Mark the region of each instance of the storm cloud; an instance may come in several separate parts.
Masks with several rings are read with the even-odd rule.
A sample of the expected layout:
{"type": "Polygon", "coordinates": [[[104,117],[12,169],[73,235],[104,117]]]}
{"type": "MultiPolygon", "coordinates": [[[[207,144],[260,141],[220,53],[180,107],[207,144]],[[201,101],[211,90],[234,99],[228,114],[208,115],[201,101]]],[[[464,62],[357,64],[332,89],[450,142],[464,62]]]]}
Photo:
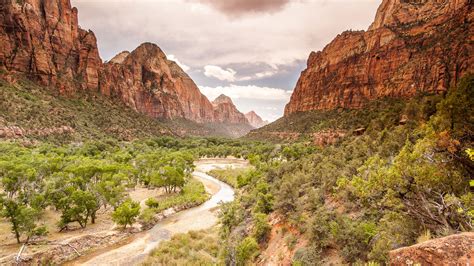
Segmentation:
{"type": "Polygon", "coordinates": [[[202,3],[207,4],[229,16],[233,17],[237,17],[243,15],[251,13],[272,13],[283,9],[291,0],[197,0],[202,3]]]}

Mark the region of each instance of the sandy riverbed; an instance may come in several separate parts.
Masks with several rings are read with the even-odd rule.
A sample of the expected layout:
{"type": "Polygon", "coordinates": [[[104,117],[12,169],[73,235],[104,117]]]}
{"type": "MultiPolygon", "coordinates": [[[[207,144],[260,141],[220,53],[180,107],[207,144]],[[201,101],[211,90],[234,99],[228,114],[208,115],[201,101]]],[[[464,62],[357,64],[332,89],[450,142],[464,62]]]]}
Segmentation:
{"type": "Polygon", "coordinates": [[[71,265],[136,265],[143,261],[146,257],[161,241],[170,239],[174,234],[187,232],[191,230],[198,230],[210,228],[217,223],[217,219],[216,208],[220,202],[228,202],[234,200],[234,192],[232,188],[226,184],[206,174],[209,171],[213,169],[238,168],[249,166],[246,161],[238,159],[213,159],[203,159],[195,162],[196,167],[193,176],[204,184],[207,190],[212,196],[210,200],[197,207],[174,214],[161,221],[151,229],[145,232],[136,235],[127,243],[119,247],[108,247],[79,258],[75,261],[68,264],[71,265]]]}

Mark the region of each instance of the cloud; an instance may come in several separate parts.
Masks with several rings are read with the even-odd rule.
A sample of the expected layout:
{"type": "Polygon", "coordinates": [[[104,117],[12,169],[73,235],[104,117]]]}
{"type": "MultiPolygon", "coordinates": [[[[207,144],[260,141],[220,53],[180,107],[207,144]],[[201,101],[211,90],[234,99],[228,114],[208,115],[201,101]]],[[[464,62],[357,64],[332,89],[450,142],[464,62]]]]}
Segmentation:
{"type": "Polygon", "coordinates": [[[190,67],[182,63],[172,54],[171,54],[167,56],[167,59],[173,61],[182,68],[185,72],[191,69],[190,68],[190,67]]]}
{"type": "MultiPolygon", "coordinates": [[[[342,31],[350,29],[366,29],[373,20],[377,8],[382,0],[162,0],[71,0],[72,5],[79,9],[79,23],[82,28],[93,30],[97,37],[100,54],[103,60],[109,60],[118,53],[125,50],[131,51],[144,42],[154,42],[167,54],[176,55],[170,59],[178,62],[185,71],[182,62],[190,68],[187,72],[195,83],[210,87],[225,86],[230,87],[229,83],[242,86],[251,85],[261,88],[294,88],[301,71],[306,67],[306,62],[310,52],[320,50],[342,31]],[[204,76],[205,66],[218,66],[216,73],[207,71],[204,76]]],[[[270,101],[246,99],[246,103],[240,103],[241,108],[255,109],[267,119],[272,119],[282,114],[285,101],[270,101]],[[275,106],[277,111],[259,110],[260,106],[275,106]]]]}
{"type": "Polygon", "coordinates": [[[230,68],[224,69],[218,66],[210,65],[206,65],[204,68],[204,75],[208,77],[211,77],[216,78],[222,81],[227,81],[231,82],[236,81],[236,71],[230,68]]]}
{"type": "Polygon", "coordinates": [[[200,86],[201,92],[209,98],[213,99],[221,94],[225,94],[233,99],[252,99],[272,101],[288,101],[291,95],[291,91],[287,91],[279,88],[262,87],[251,85],[241,86],[232,84],[228,86],[207,87],[205,86],[200,86]]]}
{"type": "Polygon", "coordinates": [[[236,17],[247,14],[252,13],[272,13],[280,10],[284,8],[291,0],[200,0],[200,2],[209,5],[219,11],[227,15],[232,17],[236,17]]]}
{"type": "Polygon", "coordinates": [[[260,72],[255,74],[256,78],[261,78],[270,77],[278,73],[278,71],[277,70],[274,70],[270,71],[260,72]]]}

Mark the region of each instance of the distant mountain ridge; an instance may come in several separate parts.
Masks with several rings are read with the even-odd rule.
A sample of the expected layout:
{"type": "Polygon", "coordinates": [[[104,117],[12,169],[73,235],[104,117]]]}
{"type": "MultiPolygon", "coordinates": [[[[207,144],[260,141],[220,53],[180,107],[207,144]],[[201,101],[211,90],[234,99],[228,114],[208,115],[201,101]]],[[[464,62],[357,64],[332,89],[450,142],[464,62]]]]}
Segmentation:
{"type": "Polygon", "coordinates": [[[221,123],[226,123],[226,121],[230,121],[227,123],[240,124],[250,124],[245,115],[238,110],[231,99],[231,98],[223,94],[219,95],[212,103],[214,108],[214,114],[217,121],[221,123]]]}
{"type": "Polygon", "coordinates": [[[268,124],[268,121],[264,121],[259,115],[254,112],[256,111],[251,111],[247,113],[246,112],[245,116],[249,122],[253,127],[258,128],[262,127],[268,124]]]}

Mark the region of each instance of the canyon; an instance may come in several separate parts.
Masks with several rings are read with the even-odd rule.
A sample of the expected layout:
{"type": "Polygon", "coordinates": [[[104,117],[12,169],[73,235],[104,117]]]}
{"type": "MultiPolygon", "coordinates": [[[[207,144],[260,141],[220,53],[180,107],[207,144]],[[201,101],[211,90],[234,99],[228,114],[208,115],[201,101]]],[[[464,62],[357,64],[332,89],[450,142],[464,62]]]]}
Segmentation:
{"type": "Polygon", "coordinates": [[[307,62],[307,68],[302,72],[290,101],[285,108],[285,117],[294,113],[315,110],[329,110],[339,108],[361,108],[369,101],[388,97],[395,98],[409,98],[420,93],[443,93],[458,82],[460,78],[471,70],[474,62],[474,35],[472,1],[464,0],[423,1],[413,0],[384,0],[379,7],[374,21],[367,31],[347,31],[340,34],[321,51],[311,53],[307,62]]]}
{"type": "Polygon", "coordinates": [[[103,62],[100,56],[96,38],[93,32],[82,29],[78,23],[78,9],[71,6],[70,0],[58,0],[50,1],[30,0],[22,1],[2,0],[0,22],[3,26],[0,30],[0,78],[13,83],[25,77],[38,83],[43,86],[56,88],[63,95],[75,95],[81,91],[94,92],[119,100],[132,109],[152,118],[170,120],[177,118],[183,118],[194,122],[236,126],[244,125],[243,134],[252,128],[243,114],[238,111],[233,104],[213,104],[200,91],[194,82],[174,61],[168,60],[165,54],[156,44],[144,43],[131,52],[123,51],[107,62],[103,62]]]}

